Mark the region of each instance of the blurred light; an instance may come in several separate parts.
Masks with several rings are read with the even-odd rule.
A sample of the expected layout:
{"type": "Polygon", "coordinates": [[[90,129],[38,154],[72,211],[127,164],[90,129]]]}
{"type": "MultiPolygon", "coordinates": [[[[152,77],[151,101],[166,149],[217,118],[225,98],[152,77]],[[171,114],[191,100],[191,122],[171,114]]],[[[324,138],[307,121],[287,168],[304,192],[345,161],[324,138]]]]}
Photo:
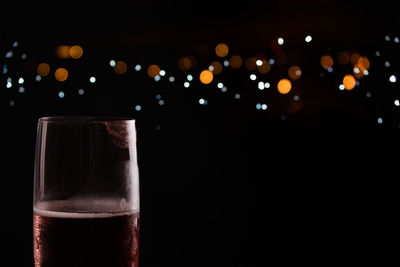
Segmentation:
{"type": "Polygon", "coordinates": [[[355,52],[352,52],[350,56],[350,60],[351,64],[355,65],[357,64],[360,57],[359,53],[355,52]]]}
{"type": "Polygon", "coordinates": [[[13,52],[12,51],[8,51],[5,55],[5,58],[12,58],[13,56],[13,52]]]}
{"type": "Polygon", "coordinates": [[[270,65],[274,65],[275,64],[275,60],[272,58],[268,61],[270,65]]]}
{"type": "Polygon", "coordinates": [[[258,81],[258,89],[260,90],[264,90],[265,89],[264,82],[260,81],[259,83],[258,81]]]}
{"type": "Polygon", "coordinates": [[[70,54],[69,55],[70,46],[68,45],[60,45],[56,47],[56,56],[63,59],[69,58],[70,54]]]}
{"type": "Polygon", "coordinates": [[[5,74],[9,71],[8,70],[7,65],[3,65],[3,68],[2,73],[5,74]]]}
{"type": "Polygon", "coordinates": [[[224,60],[223,65],[226,67],[230,66],[229,65],[229,61],[228,60],[224,60]]]}
{"type": "Polygon", "coordinates": [[[158,100],[161,99],[161,95],[159,94],[158,94],[154,97],[158,100]]]}
{"type": "Polygon", "coordinates": [[[160,82],[161,76],[160,75],[156,75],[154,78],[154,81],[158,82],[159,80],[160,82]]]}
{"type": "Polygon", "coordinates": [[[221,88],[221,92],[227,92],[227,88],[228,87],[224,86],[221,88]]]}
{"type": "Polygon", "coordinates": [[[375,56],[379,57],[380,56],[380,52],[378,51],[376,51],[375,54],[375,56]]]}
{"type": "Polygon", "coordinates": [[[220,74],[222,71],[222,65],[221,63],[217,61],[214,61],[209,65],[212,66],[213,69],[212,72],[215,76],[216,75],[220,74]]]}
{"type": "Polygon", "coordinates": [[[12,45],[13,48],[14,46],[14,48],[18,46],[19,42],[18,44],[18,41],[14,41],[12,45]]]}
{"type": "Polygon", "coordinates": [[[292,86],[290,80],[289,80],[285,78],[281,79],[278,83],[277,87],[278,91],[282,94],[286,94],[290,92],[292,86]]]}
{"type": "Polygon", "coordinates": [[[339,85],[339,90],[344,90],[345,88],[346,87],[342,84],[339,85]]]}
{"type": "Polygon", "coordinates": [[[7,80],[6,84],[6,88],[11,88],[12,87],[12,83],[11,80],[7,80]]]}
{"type": "Polygon", "coordinates": [[[268,89],[269,87],[270,89],[270,83],[266,82],[265,81],[264,88],[268,89]]]}
{"type": "Polygon", "coordinates": [[[394,40],[395,43],[399,43],[400,41],[398,37],[395,37],[394,40]]]}
{"type": "Polygon", "coordinates": [[[9,103],[9,104],[12,108],[15,104],[15,103],[12,99],[9,103]]]}
{"type": "Polygon", "coordinates": [[[370,98],[372,96],[371,92],[367,91],[369,92],[366,92],[365,96],[368,98],[370,98]]]}
{"type": "Polygon", "coordinates": [[[288,74],[290,78],[290,79],[295,80],[299,79],[301,77],[302,73],[301,68],[299,66],[295,65],[291,66],[288,70],[288,74]]]}
{"type": "Polygon", "coordinates": [[[267,104],[262,104],[261,107],[262,110],[266,110],[267,108],[267,104]]]}
{"type": "Polygon", "coordinates": [[[187,88],[191,85],[190,84],[189,82],[184,82],[184,87],[187,88]]]}
{"type": "Polygon", "coordinates": [[[368,58],[363,56],[361,58],[360,56],[357,62],[357,65],[363,67],[359,69],[363,70],[361,71],[368,70],[370,67],[370,62],[368,58]]]}
{"type": "Polygon", "coordinates": [[[127,70],[127,65],[124,61],[120,60],[115,62],[114,70],[116,74],[120,75],[124,74],[127,70]]]}
{"type": "Polygon", "coordinates": [[[165,76],[166,74],[165,70],[160,70],[160,76],[165,76]]]}
{"type": "Polygon", "coordinates": [[[230,58],[229,62],[230,66],[235,69],[237,69],[241,67],[243,63],[243,62],[242,58],[238,55],[234,55],[230,58]]]}
{"type": "Polygon", "coordinates": [[[109,65],[111,66],[109,67],[114,67],[116,63],[116,61],[114,60],[110,60],[109,65]]]}
{"type": "Polygon", "coordinates": [[[237,93],[234,95],[235,99],[240,99],[241,97],[242,96],[238,93],[237,93]]]}
{"type": "Polygon", "coordinates": [[[394,100],[394,105],[396,106],[400,106],[400,101],[397,99],[394,100]]]}
{"type": "Polygon", "coordinates": [[[95,83],[96,82],[96,78],[93,76],[89,78],[90,83],[95,83]]]}
{"type": "Polygon", "coordinates": [[[20,93],[26,92],[25,91],[24,87],[20,86],[18,92],[19,90],[19,94],[20,93]]]}
{"type": "Polygon", "coordinates": [[[174,82],[175,81],[175,77],[174,76],[170,76],[169,79],[170,82],[174,82]]]}
{"type": "Polygon", "coordinates": [[[254,71],[257,67],[256,62],[257,61],[255,57],[250,57],[245,60],[245,68],[250,71],[254,71]]]}
{"type": "Polygon", "coordinates": [[[388,35],[386,35],[385,38],[386,41],[390,41],[390,36],[388,35]]]}
{"type": "Polygon", "coordinates": [[[295,96],[293,97],[294,101],[297,101],[301,98],[297,95],[293,95],[295,96]]]}
{"type": "Polygon", "coordinates": [[[284,43],[284,39],[280,37],[277,39],[277,41],[279,45],[283,45],[284,43]]]}
{"type": "Polygon", "coordinates": [[[21,76],[18,80],[19,85],[20,84],[23,84],[24,82],[24,80],[21,76]]]}
{"type": "Polygon", "coordinates": [[[330,73],[333,72],[333,68],[331,67],[330,67],[326,70],[330,73]]]}
{"type": "Polygon", "coordinates": [[[39,74],[37,75],[36,75],[35,79],[38,83],[41,79],[41,76],[39,74]]]}
{"type": "Polygon", "coordinates": [[[188,81],[192,81],[193,80],[193,76],[190,74],[189,73],[186,77],[188,81]]]}
{"type": "Polygon", "coordinates": [[[61,98],[64,98],[65,97],[65,93],[63,91],[59,91],[58,95],[60,99],[61,98]]]}
{"type": "Polygon", "coordinates": [[[190,59],[187,57],[183,57],[178,60],[178,68],[182,70],[182,71],[186,71],[190,69],[192,64],[190,59]]]}
{"type": "Polygon", "coordinates": [[[68,52],[70,57],[74,59],[78,59],[82,57],[83,54],[83,50],[81,46],[77,45],[73,45],[73,46],[69,48],[68,52]]]}
{"type": "Polygon", "coordinates": [[[397,79],[395,75],[391,75],[389,78],[389,81],[393,83],[394,83],[398,80],[397,79]]]}
{"type": "Polygon", "coordinates": [[[349,52],[345,51],[342,51],[337,54],[337,59],[340,65],[344,65],[342,66],[349,64],[350,60],[350,56],[349,52]]]}
{"type": "Polygon", "coordinates": [[[390,62],[389,61],[385,61],[384,64],[385,67],[390,67],[390,62]]]}
{"type": "Polygon", "coordinates": [[[262,62],[261,66],[258,66],[257,69],[261,74],[265,74],[269,72],[271,70],[271,66],[268,61],[264,60],[262,60],[262,62]]]}
{"type": "Polygon", "coordinates": [[[23,60],[27,59],[27,56],[24,52],[21,56],[22,61],[23,60]]]}
{"type": "Polygon", "coordinates": [[[327,70],[331,67],[332,67],[334,63],[333,59],[330,55],[326,54],[327,55],[323,55],[320,60],[320,63],[323,68],[327,70]]]}
{"type": "Polygon", "coordinates": [[[61,82],[65,81],[68,77],[68,71],[64,68],[61,67],[61,68],[56,69],[55,73],[54,73],[56,80],[60,81],[61,82]]]}
{"type": "Polygon", "coordinates": [[[207,105],[208,103],[208,101],[206,99],[202,98],[199,99],[199,104],[202,105],[207,105]]]}
{"type": "Polygon", "coordinates": [[[217,85],[218,88],[220,89],[224,86],[222,82],[219,82],[217,85]]]}
{"type": "Polygon", "coordinates": [[[351,90],[355,87],[356,83],[356,81],[353,75],[349,74],[348,74],[344,76],[343,80],[343,84],[346,90],[351,90]]]}
{"type": "Polygon", "coordinates": [[[140,71],[141,69],[141,65],[140,66],[139,64],[135,65],[135,69],[134,67],[135,71],[140,71]]]}
{"type": "Polygon", "coordinates": [[[253,81],[257,79],[257,76],[255,74],[251,74],[250,77],[251,81],[252,79],[253,81]]]}
{"type": "Polygon", "coordinates": [[[256,109],[259,110],[260,110],[262,105],[260,104],[262,103],[257,103],[256,105],[256,109]]]}
{"type": "Polygon", "coordinates": [[[211,71],[207,70],[203,70],[200,74],[200,81],[204,84],[208,84],[212,82],[213,78],[213,73],[211,71]]]}
{"type": "Polygon", "coordinates": [[[312,41],[312,37],[309,35],[305,37],[305,42],[309,43],[310,42],[312,41]]]}
{"type": "Polygon", "coordinates": [[[154,64],[150,65],[147,69],[147,73],[150,78],[155,78],[158,74],[159,76],[160,71],[160,67],[158,65],[154,64]]]}
{"type": "Polygon", "coordinates": [[[383,119],[380,117],[378,117],[377,122],[378,124],[382,124],[383,123],[383,119]]]}
{"type": "Polygon", "coordinates": [[[79,95],[84,95],[85,92],[84,89],[79,89],[78,92],[79,95]]]}
{"type": "Polygon", "coordinates": [[[142,110],[142,106],[140,105],[136,105],[135,108],[136,111],[141,111],[142,110]]]}
{"type": "Polygon", "coordinates": [[[215,49],[215,52],[218,57],[223,57],[227,56],[227,55],[229,51],[229,50],[228,46],[224,43],[221,43],[217,45],[215,49]]]}
{"type": "Polygon", "coordinates": [[[161,106],[165,104],[165,101],[162,99],[161,98],[158,102],[159,105],[161,106]]]}
{"type": "Polygon", "coordinates": [[[37,67],[37,72],[40,76],[44,77],[48,76],[48,75],[50,71],[50,66],[46,63],[40,63],[37,67]]]}
{"type": "Polygon", "coordinates": [[[256,65],[258,66],[262,66],[263,65],[263,61],[259,59],[257,60],[256,61],[256,65]]]}

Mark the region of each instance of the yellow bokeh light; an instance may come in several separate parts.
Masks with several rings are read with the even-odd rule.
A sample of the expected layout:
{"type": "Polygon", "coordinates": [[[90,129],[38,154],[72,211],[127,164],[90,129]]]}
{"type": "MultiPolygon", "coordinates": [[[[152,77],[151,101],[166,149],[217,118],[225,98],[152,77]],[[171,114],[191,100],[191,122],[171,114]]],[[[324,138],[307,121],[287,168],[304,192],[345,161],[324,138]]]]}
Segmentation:
{"type": "Polygon", "coordinates": [[[217,61],[213,61],[210,65],[212,68],[212,73],[215,75],[217,75],[221,73],[222,71],[222,65],[221,63],[217,61]]]}
{"type": "Polygon", "coordinates": [[[320,62],[321,66],[325,69],[328,69],[333,66],[334,62],[332,57],[329,55],[323,55],[321,58],[320,62]]]}
{"type": "Polygon", "coordinates": [[[73,45],[75,46],[70,47],[68,51],[71,58],[78,59],[83,56],[83,51],[82,47],[78,45],[73,45]]]}
{"type": "Polygon", "coordinates": [[[351,90],[355,87],[356,83],[356,81],[353,75],[349,74],[348,74],[344,76],[343,80],[343,84],[346,90],[351,90]]]}
{"type": "Polygon", "coordinates": [[[155,64],[153,64],[148,67],[147,72],[148,76],[152,78],[157,77],[155,76],[159,75],[160,71],[161,70],[159,66],[155,64]]]}
{"type": "Polygon", "coordinates": [[[48,76],[50,71],[50,67],[49,64],[45,63],[41,63],[37,66],[36,70],[39,75],[43,77],[44,77],[48,76]]]}
{"type": "Polygon", "coordinates": [[[54,74],[56,79],[57,80],[61,82],[65,81],[68,77],[68,71],[64,68],[59,68],[57,69],[56,70],[54,74]]]}
{"type": "Polygon", "coordinates": [[[217,45],[215,49],[215,52],[218,57],[224,57],[228,55],[229,50],[228,46],[224,43],[221,43],[217,45]]]}
{"type": "Polygon", "coordinates": [[[211,71],[207,70],[203,70],[200,74],[200,81],[204,84],[208,84],[212,82],[213,78],[213,73],[211,71]]]}
{"type": "Polygon", "coordinates": [[[301,68],[299,66],[295,65],[291,66],[288,70],[288,74],[290,78],[290,79],[295,80],[299,79],[301,77],[302,73],[301,68]]]}
{"type": "Polygon", "coordinates": [[[57,57],[64,59],[69,58],[70,54],[69,55],[70,46],[68,45],[58,45],[56,49],[56,53],[57,57]]]}
{"type": "Polygon", "coordinates": [[[286,94],[289,93],[292,87],[292,85],[290,81],[291,80],[289,80],[285,78],[281,79],[278,83],[277,87],[278,91],[282,94],[286,94]]]}
{"type": "Polygon", "coordinates": [[[114,69],[115,73],[120,75],[124,74],[127,70],[127,64],[123,61],[117,61],[115,64],[114,69]]]}
{"type": "Polygon", "coordinates": [[[238,55],[234,55],[230,58],[229,63],[229,64],[232,68],[237,69],[241,67],[243,63],[243,62],[242,58],[238,55]]]}

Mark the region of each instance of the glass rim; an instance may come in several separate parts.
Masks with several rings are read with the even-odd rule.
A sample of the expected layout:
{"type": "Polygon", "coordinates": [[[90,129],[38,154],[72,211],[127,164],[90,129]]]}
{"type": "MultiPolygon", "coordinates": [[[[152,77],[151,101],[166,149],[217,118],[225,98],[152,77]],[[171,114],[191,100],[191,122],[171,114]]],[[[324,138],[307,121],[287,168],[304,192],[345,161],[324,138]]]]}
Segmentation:
{"type": "Polygon", "coordinates": [[[39,123],[75,123],[89,123],[108,122],[113,122],[117,121],[124,122],[135,122],[135,119],[131,117],[115,116],[43,116],[45,117],[40,117],[38,120],[39,123]]]}

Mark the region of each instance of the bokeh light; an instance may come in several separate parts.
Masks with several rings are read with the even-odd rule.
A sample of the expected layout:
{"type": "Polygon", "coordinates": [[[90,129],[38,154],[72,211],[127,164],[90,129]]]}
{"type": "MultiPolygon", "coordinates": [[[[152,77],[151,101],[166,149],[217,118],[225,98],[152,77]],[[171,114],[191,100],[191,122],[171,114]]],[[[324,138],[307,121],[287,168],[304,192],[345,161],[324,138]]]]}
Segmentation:
{"type": "Polygon", "coordinates": [[[290,79],[295,80],[299,79],[301,77],[302,73],[301,68],[299,66],[295,65],[291,66],[288,70],[288,74],[290,78],[290,79]]]}
{"type": "Polygon", "coordinates": [[[150,78],[155,78],[158,74],[159,76],[160,70],[161,70],[159,66],[155,64],[150,65],[147,69],[147,73],[150,78]]]}
{"type": "Polygon", "coordinates": [[[56,47],[56,56],[63,59],[69,58],[70,54],[69,55],[70,46],[68,45],[60,45],[56,47]]]}
{"type": "Polygon", "coordinates": [[[208,84],[212,82],[213,78],[213,73],[211,71],[207,70],[203,70],[200,74],[200,81],[204,84],[208,84]]]}
{"type": "Polygon", "coordinates": [[[218,57],[224,57],[228,55],[229,51],[229,50],[228,46],[224,43],[221,43],[217,45],[215,49],[215,52],[218,57]]]}
{"type": "Polygon", "coordinates": [[[116,74],[120,75],[124,74],[127,70],[127,65],[124,61],[120,60],[121,61],[116,61],[114,66],[114,70],[116,74]]]}
{"type": "Polygon", "coordinates": [[[209,70],[212,71],[212,74],[217,75],[221,73],[222,72],[222,68],[223,68],[221,63],[217,61],[213,61],[210,65],[210,66],[209,70]]]}
{"type": "Polygon", "coordinates": [[[40,63],[37,67],[36,72],[37,70],[37,72],[41,77],[45,77],[49,75],[50,69],[50,68],[49,64],[45,63],[40,63]]]}
{"type": "Polygon", "coordinates": [[[291,80],[289,80],[285,78],[281,79],[278,83],[277,87],[278,91],[282,94],[286,94],[290,92],[292,87],[292,85],[290,81],[291,80]]]}
{"type": "Polygon", "coordinates": [[[350,60],[350,56],[349,52],[345,51],[342,51],[337,54],[337,59],[339,64],[344,66],[345,65],[349,64],[350,60]]]}
{"type": "Polygon", "coordinates": [[[320,60],[320,63],[323,68],[327,70],[333,66],[334,62],[332,56],[331,56],[327,54],[326,54],[322,56],[320,60]]]}
{"type": "Polygon", "coordinates": [[[261,65],[259,66],[257,66],[257,70],[262,74],[266,74],[267,73],[271,70],[271,66],[267,60],[263,59],[262,61],[261,59],[261,65]]]}
{"type": "Polygon", "coordinates": [[[191,60],[187,57],[181,57],[178,61],[178,68],[183,71],[186,71],[190,69],[192,65],[191,60]]]}
{"type": "Polygon", "coordinates": [[[78,59],[82,57],[83,53],[83,49],[82,47],[78,45],[73,45],[75,46],[70,47],[68,51],[70,57],[74,59],[78,59]]]}
{"type": "Polygon", "coordinates": [[[234,55],[230,58],[229,62],[230,66],[235,69],[237,69],[241,67],[243,63],[243,62],[242,58],[238,55],[234,55]]]}
{"type": "Polygon", "coordinates": [[[356,83],[356,81],[353,75],[349,74],[348,74],[344,76],[343,80],[343,84],[346,90],[351,90],[355,87],[356,83]]]}
{"type": "Polygon", "coordinates": [[[250,58],[246,58],[245,63],[245,68],[250,71],[253,71],[257,69],[256,61],[258,60],[254,57],[248,57],[250,58]]]}
{"type": "Polygon", "coordinates": [[[61,82],[65,81],[68,77],[68,72],[65,68],[59,67],[61,68],[56,69],[55,73],[54,73],[56,80],[61,82]]]}

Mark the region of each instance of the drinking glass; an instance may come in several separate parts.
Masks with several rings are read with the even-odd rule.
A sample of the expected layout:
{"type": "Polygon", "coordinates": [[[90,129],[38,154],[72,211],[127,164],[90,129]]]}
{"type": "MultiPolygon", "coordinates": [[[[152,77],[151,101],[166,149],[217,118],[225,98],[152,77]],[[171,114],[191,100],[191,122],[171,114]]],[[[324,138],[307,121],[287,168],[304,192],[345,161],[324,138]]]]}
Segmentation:
{"type": "Polygon", "coordinates": [[[139,179],[137,161],[135,120],[128,118],[102,117],[45,117],[38,120],[34,177],[33,222],[34,259],[36,267],[61,266],[76,267],[83,266],[138,267],[139,239],[139,179]]]}

